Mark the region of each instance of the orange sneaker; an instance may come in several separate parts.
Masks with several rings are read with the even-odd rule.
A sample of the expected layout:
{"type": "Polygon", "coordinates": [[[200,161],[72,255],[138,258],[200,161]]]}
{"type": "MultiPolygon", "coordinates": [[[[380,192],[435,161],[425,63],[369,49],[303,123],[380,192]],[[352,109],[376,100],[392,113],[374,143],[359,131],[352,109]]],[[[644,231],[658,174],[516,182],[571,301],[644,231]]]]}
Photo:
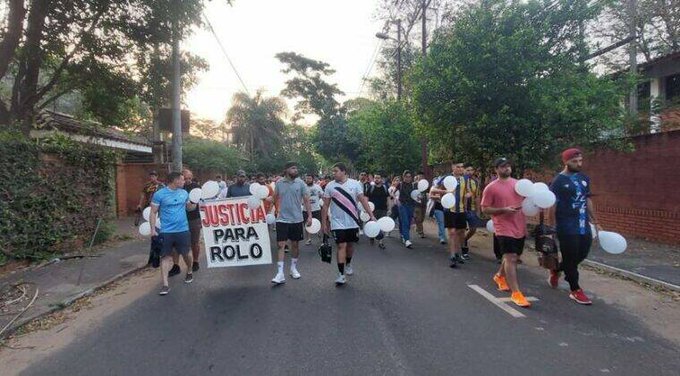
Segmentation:
{"type": "Polygon", "coordinates": [[[520,291],[516,291],[512,293],[511,298],[512,302],[514,302],[518,306],[527,308],[531,306],[531,304],[520,291]]]}
{"type": "Polygon", "coordinates": [[[498,291],[502,291],[506,292],[511,290],[510,289],[504,276],[498,275],[500,274],[495,274],[493,278],[494,281],[497,285],[498,291]]]}

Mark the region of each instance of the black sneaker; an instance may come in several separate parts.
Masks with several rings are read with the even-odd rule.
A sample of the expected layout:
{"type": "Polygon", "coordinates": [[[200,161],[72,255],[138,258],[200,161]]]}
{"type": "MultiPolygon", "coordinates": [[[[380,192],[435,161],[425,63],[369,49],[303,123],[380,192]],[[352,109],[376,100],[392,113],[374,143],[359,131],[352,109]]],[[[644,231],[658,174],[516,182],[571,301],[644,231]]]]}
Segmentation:
{"type": "Polygon", "coordinates": [[[378,245],[380,249],[384,249],[382,250],[386,249],[386,246],[385,245],[381,240],[378,245]]]}
{"type": "Polygon", "coordinates": [[[184,283],[189,284],[193,282],[193,275],[192,273],[188,273],[187,272],[184,283]]]}
{"type": "Polygon", "coordinates": [[[460,253],[456,253],[455,256],[457,263],[461,264],[465,264],[465,260],[461,254],[460,253]]]}
{"type": "Polygon", "coordinates": [[[463,253],[462,256],[463,259],[467,261],[469,261],[471,258],[469,254],[467,253],[463,253]]]}
{"type": "Polygon", "coordinates": [[[457,266],[457,261],[455,257],[454,256],[450,256],[452,257],[449,257],[450,264],[450,268],[456,268],[457,266]]]}
{"type": "Polygon", "coordinates": [[[160,289],[159,295],[164,296],[168,294],[170,290],[171,289],[167,286],[162,286],[161,291],[160,289]]]}
{"type": "Polygon", "coordinates": [[[171,269],[168,273],[168,277],[172,277],[181,273],[180,268],[178,264],[174,264],[171,269]]]}
{"type": "Polygon", "coordinates": [[[200,268],[199,262],[195,262],[195,260],[192,265],[192,272],[195,272],[199,270],[200,268]]]}

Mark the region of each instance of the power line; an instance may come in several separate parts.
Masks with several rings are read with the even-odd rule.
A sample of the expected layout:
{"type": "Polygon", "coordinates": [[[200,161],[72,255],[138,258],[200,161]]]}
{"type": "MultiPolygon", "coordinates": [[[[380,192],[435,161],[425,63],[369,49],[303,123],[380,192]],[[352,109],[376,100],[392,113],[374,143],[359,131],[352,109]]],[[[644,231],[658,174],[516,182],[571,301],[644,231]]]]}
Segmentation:
{"type": "Polygon", "coordinates": [[[367,68],[362,78],[359,90],[358,91],[359,96],[360,96],[363,90],[365,83],[368,78],[377,59],[377,57],[381,49],[383,40],[379,40],[379,42],[377,43],[371,59],[367,68]]]}
{"type": "Polygon", "coordinates": [[[226,50],[221,41],[217,35],[214,29],[207,16],[203,12],[203,17],[207,24],[209,29],[213,35],[223,53],[243,88],[246,93],[250,96],[250,93],[239,73],[229,56],[226,50]]]}

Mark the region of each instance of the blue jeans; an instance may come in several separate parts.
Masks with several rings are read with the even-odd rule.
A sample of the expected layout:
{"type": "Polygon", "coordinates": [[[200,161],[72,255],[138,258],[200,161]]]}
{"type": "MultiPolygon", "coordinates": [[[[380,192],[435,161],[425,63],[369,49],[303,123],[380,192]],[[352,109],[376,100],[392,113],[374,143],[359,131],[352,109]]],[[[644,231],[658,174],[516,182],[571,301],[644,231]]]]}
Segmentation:
{"type": "Polygon", "coordinates": [[[399,205],[399,212],[400,232],[402,237],[405,241],[410,240],[410,229],[414,213],[414,207],[404,204],[399,205]]]}
{"type": "Polygon", "coordinates": [[[439,240],[442,241],[446,241],[447,238],[446,233],[444,218],[444,212],[441,210],[433,210],[434,214],[438,227],[438,232],[439,240]]]}

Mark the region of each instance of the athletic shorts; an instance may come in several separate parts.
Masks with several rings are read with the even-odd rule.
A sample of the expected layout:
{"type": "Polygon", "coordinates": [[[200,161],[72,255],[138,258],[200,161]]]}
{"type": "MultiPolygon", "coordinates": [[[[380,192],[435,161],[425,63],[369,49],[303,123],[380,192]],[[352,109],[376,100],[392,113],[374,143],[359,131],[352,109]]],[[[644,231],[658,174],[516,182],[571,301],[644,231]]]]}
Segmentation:
{"type": "Polygon", "coordinates": [[[299,241],[303,240],[304,236],[304,222],[294,223],[290,223],[276,222],[276,230],[277,242],[294,241],[299,241]]]}
{"type": "Polygon", "coordinates": [[[161,257],[166,257],[172,254],[173,250],[181,255],[185,255],[189,253],[190,249],[191,238],[190,231],[184,231],[186,232],[170,233],[161,233],[163,240],[161,253],[161,257]]]}
{"type": "Polygon", "coordinates": [[[445,228],[463,229],[467,229],[467,219],[465,213],[456,213],[449,211],[444,211],[444,218],[445,228]]]}
{"type": "MultiPolygon", "coordinates": [[[[320,221],[321,221],[321,211],[319,210],[317,211],[313,211],[312,214],[312,218],[314,218],[320,221]]],[[[308,216],[306,211],[303,211],[303,222],[306,222],[308,216]]]]}
{"type": "Polygon", "coordinates": [[[358,234],[359,229],[356,228],[352,229],[346,229],[332,230],[332,234],[337,244],[346,243],[355,243],[359,241],[358,234]]]}
{"type": "Polygon", "coordinates": [[[200,240],[202,225],[201,218],[196,218],[198,219],[190,220],[189,223],[191,241],[191,245],[193,246],[199,244],[200,240]]]}
{"type": "Polygon", "coordinates": [[[516,238],[505,236],[497,236],[498,243],[500,248],[500,254],[514,254],[521,255],[524,248],[525,238],[516,238]]]}

